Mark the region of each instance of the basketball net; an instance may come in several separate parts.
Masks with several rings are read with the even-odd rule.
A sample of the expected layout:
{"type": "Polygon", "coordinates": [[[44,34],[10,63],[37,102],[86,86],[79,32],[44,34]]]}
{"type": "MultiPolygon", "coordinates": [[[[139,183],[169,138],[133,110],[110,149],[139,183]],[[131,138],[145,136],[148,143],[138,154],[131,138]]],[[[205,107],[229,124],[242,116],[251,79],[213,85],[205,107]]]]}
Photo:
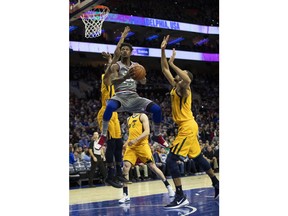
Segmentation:
{"type": "Polygon", "coordinates": [[[102,29],[102,25],[104,21],[107,17],[110,11],[111,10],[107,7],[102,5],[97,5],[91,10],[84,13],[80,16],[85,26],[85,37],[88,38],[93,38],[98,37],[101,35],[102,29]]]}

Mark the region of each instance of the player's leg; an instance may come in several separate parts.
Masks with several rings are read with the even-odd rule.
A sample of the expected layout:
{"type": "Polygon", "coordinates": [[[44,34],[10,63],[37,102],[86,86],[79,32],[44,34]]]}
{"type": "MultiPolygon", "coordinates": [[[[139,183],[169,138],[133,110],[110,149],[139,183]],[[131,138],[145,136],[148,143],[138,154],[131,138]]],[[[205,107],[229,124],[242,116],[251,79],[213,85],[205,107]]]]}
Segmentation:
{"type": "Polygon", "coordinates": [[[212,182],[212,184],[215,190],[215,194],[214,197],[216,200],[219,196],[219,181],[214,172],[212,168],[211,167],[210,163],[204,158],[202,153],[200,153],[197,157],[193,158],[194,161],[199,164],[199,165],[206,173],[210,178],[212,182]]]}
{"type": "Polygon", "coordinates": [[[174,200],[169,204],[165,206],[165,208],[170,209],[177,208],[188,205],[189,203],[189,202],[186,197],[186,196],[183,192],[182,188],[181,175],[179,167],[177,162],[180,158],[179,156],[175,154],[170,151],[169,153],[166,161],[168,166],[170,170],[170,173],[171,175],[175,186],[176,192],[174,200]]]}
{"type": "Polygon", "coordinates": [[[207,174],[210,178],[212,182],[212,184],[215,190],[215,196],[214,194],[215,199],[217,199],[219,195],[219,181],[215,174],[214,173],[213,169],[211,167],[210,163],[204,158],[202,152],[201,154],[201,149],[200,144],[199,144],[197,135],[198,133],[198,126],[196,122],[194,120],[191,125],[193,129],[192,138],[192,142],[191,147],[188,154],[188,157],[193,159],[207,174]]]}
{"type": "Polygon", "coordinates": [[[163,173],[156,165],[152,160],[149,160],[147,163],[148,166],[151,170],[153,172],[162,180],[164,184],[168,191],[169,197],[171,197],[175,196],[175,192],[173,191],[172,187],[167,180],[163,173]]]}
{"type": "Polygon", "coordinates": [[[151,138],[156,142],[157,142],[165,147],[168,147],[168,144],[164,139],[160,133],[161,123],[162,118],[162,114],[161,107],[157,104],[156,103],[151,101],[147,106],[146,109],[147,112],[152,113],[153,126],[154,130],[154,136],[151,138]]]}
{"type": "Polygon", "coordinates": [[[116,166],[116,175],[119,180],[119,181],[123,182],[127,182],[127,180],[123,177],[122,170],[122,165],[123,163],[122,158],[123,146],[123,142],[122,138],[118,138],[116,139],[115,140],[115,149],[114,154],[116,166]]]}
{"type": "MultiPolygon", "coordinates": [[[[130,197],[128,193],[128,188],[127,183],[123,183],[123,197],[117,202],[121,203],[125,203],[130,201],[130,197]]],[[[129,171],[132,165],[131,162],[127,161],[124,161],[123,168],[123,176],[125,176],[125,177],[129,182],[129,171]]]]}
{"type": "Polygon", "coordinates": [[[188,153],[190,148],[190,137],[182,136],[181,137],[179,133],[173,142],[170,147],[170,151],[167,157],[166,161],[167,165],[169,168],[175,187],[176,191],[175,198],[171,203],[164,207],[168,209],[173,208],[178,208],[189,204],[189,202],[186,197],[186,196],[183,191],[182,186],[181,178],[181,174],[179,166],[177,162],[179,160],[183,161],[185,157],[188,153]]]}
{"type": "Polygon", "coordinates": [[[112,99],[111,99],[107,101],[106,107],[103,115],[102,128],[101,135],[98,141],[97,140],[96,148],[98,148],[100,149],[104,144],[106,142],[108,129],[109,122],[112,116],[113,112],[115,112],[121,105],[121,104],[118,100],[112,99]]]}
{"type": "MultiPolygon", "coordinates": [[[[137,159],[137,156],[135,151],[128,146],[126,149],[123,159],[123,175],[128,181],[129,179],[129,171],[132,165],[134,165],[137,159]]],[[[123,183],[123,196],[119,201],[119,203],[123,203],[131,201],[129,196],[127,183],[123,183]]]]}
{"type": "Polygon", "coordinates": [[[106,162],[108,173],[107,177],[105,181],[107,183],[110,185],[111,185],[116,188],[122,188],[123,186],[120,182],[119,183],[115,177],[115,172],[114,157],[115,145],[115,140],[113,139],[108,139],[107,142],[107,146],[105,154],[106,160],[106,162]]]}
{"type": "Polygon", "coordinates": [[[115,144],[114,155],[116,167],[116,176],[119,181],[124,182],[129,182],[123,177],[122,170],[122,163],[123,163],[122,159],[123,145],[124,145],[121,134],[121,130],[120,123],[118,119],[118,113],[114,112],[110,121],[111,125],[112,123],[112,129],[108,131],[110,132],[111,131],[110,135],[113,137],[115,144]]]}

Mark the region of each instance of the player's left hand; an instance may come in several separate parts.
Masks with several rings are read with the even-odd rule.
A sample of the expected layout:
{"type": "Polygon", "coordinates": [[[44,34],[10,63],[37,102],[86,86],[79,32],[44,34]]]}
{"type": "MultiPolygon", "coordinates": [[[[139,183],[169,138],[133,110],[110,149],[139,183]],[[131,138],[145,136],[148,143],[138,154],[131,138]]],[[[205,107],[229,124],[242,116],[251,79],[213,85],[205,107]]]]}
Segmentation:
{"type": "Polygon", "coordinates": [[[103,58],[107,59],[109,62],[109,59],[112,59],[112,55],[108,52],[103,52],[101,53],[103,58]]]}
{"type": "Polygon", "coordinates": [[[128,146],[131,146],[137,142],[135,138],[134,140],[130,140],[128,143],[128,146]]]}

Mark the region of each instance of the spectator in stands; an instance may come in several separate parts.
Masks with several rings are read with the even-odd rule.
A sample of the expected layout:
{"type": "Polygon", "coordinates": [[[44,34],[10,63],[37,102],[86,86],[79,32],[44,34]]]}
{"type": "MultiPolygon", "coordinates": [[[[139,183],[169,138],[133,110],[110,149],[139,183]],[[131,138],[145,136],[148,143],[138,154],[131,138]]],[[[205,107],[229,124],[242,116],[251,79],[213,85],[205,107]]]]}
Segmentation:
{"type": "Polygon", "coordinates": [[[90,161],[91,159],[90,153],[89,152],[89,148],[85,145],[82,147],[84,148],[82,153],[81,154],[81,161],[90,161]]]}
{"type": "Polygon", "coordinates": [[[135,170],[137,175],[137,179],[146,180],[149,178],[148,175],[148,166],[145,164],[139,159],[138,158],[135,164],[135,170]],[[143,175],[140,174],[143,172],[143,175]]]}
{"type": "Polygon", "coordinates": [[[213,170],[218,169],[218,165],[217,158],[216,158],[213,150],[211,146],[209,146],[211,145],[207,146],[207,150],[204,152],[204,156],[206,159],[210,164],[213,170]]]}
{"type": "Polygon", "coordinates": [[[69,162],[70,164],[74,164],[74,163],[78,161],[76,160],[74,155],[72,143],[71,145],[70,143],[69,148],[69,162]]]}

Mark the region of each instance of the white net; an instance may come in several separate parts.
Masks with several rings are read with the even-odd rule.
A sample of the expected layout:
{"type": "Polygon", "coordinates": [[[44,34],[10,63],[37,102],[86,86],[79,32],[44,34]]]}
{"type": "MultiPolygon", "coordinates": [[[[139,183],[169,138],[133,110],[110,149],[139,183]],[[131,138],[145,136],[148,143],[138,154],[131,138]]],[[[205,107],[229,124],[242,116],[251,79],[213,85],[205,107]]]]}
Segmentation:
{"type": "Polygon", "coordinates": [[[102,25],[104,21],[107,17],[110,11],[108,7],[100,5],[97,6],[91,10],[86,12],[82,15],[80,16],[85,26],[85,37],[88,38],[93,38],[98,37],[101,35],[102,29],[102,25]]]}

